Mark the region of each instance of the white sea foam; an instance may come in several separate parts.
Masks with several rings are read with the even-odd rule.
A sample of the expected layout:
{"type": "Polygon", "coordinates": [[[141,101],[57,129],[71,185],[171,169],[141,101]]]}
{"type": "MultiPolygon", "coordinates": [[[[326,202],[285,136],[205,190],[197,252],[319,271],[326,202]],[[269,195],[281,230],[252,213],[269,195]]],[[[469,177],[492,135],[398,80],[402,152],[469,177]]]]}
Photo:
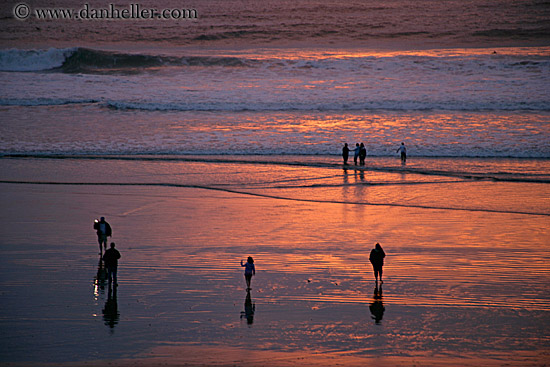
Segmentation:
{"type": "Polygon", "coordinates": [[[61,67],[67,58],[75,52],[78,48],[65,48],[61,49],[57,48],[50,48],[46,50],[26,50],[16,49],[0,50],[0,71],[39,71],[48,70],[61,67]]]}

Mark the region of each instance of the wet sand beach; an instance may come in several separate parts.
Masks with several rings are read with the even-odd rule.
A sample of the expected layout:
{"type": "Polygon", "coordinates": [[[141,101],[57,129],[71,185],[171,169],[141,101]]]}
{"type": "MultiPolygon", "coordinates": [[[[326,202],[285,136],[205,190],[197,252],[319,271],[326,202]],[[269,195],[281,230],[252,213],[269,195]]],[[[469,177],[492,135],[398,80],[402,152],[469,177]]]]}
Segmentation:
{"type": "Polygon", "coordinates": [[[184,3],[179,0],[82,4],[82,0],[65,1],[0,4],[0,275],[0,367],[159,366],[546,366],[550,364],[550,35],[548,1],[352,1],[208,0],[184,3]],[[117,287],[109,287],[93,224],[102,215],[110,223],[120,258],[117,287]],[[386,254],[382,284],[376,285],[368,253],[379,242],[386,254]],[[367,153],[365,166],[343,165],[342,148],[364,144],[367,153]],[[241,260],[255,259],[256,274],[247,293],[241,260]],[[114,16],[136,6],[162,17],[140,18],[114,16]],[[404,144],[408,160],[402,164],[396,150],[404,144]]]}
{"type": "Polygon", "coordinates": [[[1,202],[1,250],[4,261],[1,271],[1,364],[13,366],[170,365],[240,365],[289,366],[293,365],[472,366],[522,366],[543,365],[549,361],[550,225],[548,184],[487,181],[398,173],[394,183],[391,172],[343,170],[337,164],[318,167],[266,164],[24,158],[3,158],[2,164],[1,202]],[[104,215],[113,228],[113,239],[122,255],[119,267],[119,287],[109,290],[99,258],[93,219],[104,215]],[[387,254],[382,291],[377,293],[368,255],[375,242],[380,242],[387,254]],[[253,255],[257,271],[248,296],[240,260],[253,255]],[[392,193],[403,192],[401,205],[394,205],[392,193]],[[386,185],[373,185],[384,178],[386,185]],[[196,187],[197,175],[203,187],[196,187]]]}

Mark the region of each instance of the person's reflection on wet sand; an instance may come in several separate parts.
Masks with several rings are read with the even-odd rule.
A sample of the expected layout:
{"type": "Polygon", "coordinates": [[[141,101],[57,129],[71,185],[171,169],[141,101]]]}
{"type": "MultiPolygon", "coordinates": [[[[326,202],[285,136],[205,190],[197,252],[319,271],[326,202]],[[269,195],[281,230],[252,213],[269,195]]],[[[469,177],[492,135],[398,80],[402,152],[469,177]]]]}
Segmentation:
{"type": "Polygon", "coordinates": [[[385,309],[382,299],[382,285],[378,286],[377,283],[374,290],[373,301],[369,307],[370,311],[372,315],[371,318],[375,320],[375,324],[380,324],[381,320],[382,320],[385,309]]]}
{"type": "Polygon", "coordinates": [[[94,285],[95,295],[98,296],[100,292],[103,294],[107,277],[107,272],[104,266],[104,264],[102,258],[100,257],[98,265],[98,268],[96,276],[94,278],[94,285]]]}
{"type": "Polygon", "coordinates": [[[118,312],[117,295],[117,286],[113,287],[109,284],[108,294],[108,298],[105,304],[103,311],[103,317],[105,325],[110,327],[112,333],[114,332],[114,328],[118,323],[120,317],[120,313],[118,312]]]}
{"type": "Polygon", "coordinates": [[[364,170],[360,169],[355,169],[354,174],[355,181],[356,183],[360,181],[363,182],[365,181],[365,174],[364,170]]]}
{"type": "Polygon", "coordinates": [[[349,187],[349,174],[348,170],[346,166],[344,166],[343,171],[343,184],[342,189],[344,194],[347,194],[349,187]]]}
{"type": "Polygon", "coordinates": [[[255,304],[252,303],[250,292],[248,289],[244,305],[245,310],[241,312],[241,319],[246,317],[247,323],[249,325],[253,324],[254,318],[255,308],[255,304]]]}
{"type": "Polygon", "coordinates": [[[344,185],[348,185],[349,184],[348,173],[349,175],[348,170],[345,166],[343,169],[343,177],[344,185]]]}

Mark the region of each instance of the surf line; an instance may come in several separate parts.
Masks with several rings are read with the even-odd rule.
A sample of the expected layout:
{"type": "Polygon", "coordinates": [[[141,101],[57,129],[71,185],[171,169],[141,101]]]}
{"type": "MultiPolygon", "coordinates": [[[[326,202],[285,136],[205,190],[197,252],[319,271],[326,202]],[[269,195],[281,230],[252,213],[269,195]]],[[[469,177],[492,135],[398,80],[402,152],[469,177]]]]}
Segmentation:
{"type": "Polygon", "coordinates": [[[491,209],[438,207],[437,206],[391,203],[352,202],[348,201],[295,198],[266,194],[241,191],[227,188],[199,185],[172,184],[170,183],[111,183],[99,182],[95,183],[73,182],[32,181],[4,180],[0,180],[0,184],[18,184],[41,185],[56,185],[79,186],[123,186],[146,187],[164,187],[187,188],[192,188],[225,192],[229,193],[259,197],[290,201],[320,203],[354,205],[375,206],[383,206],[437,210],[443,210],[492,213],[501,214],[512,214],[538,216],[550,216],[550,213],[538,213],[518,211],[511,211],[491,209]]]}
{"type": "MultiPolygon", "coordinates": [[[[228,158],[202,158],[188,155],[180,156],[140,155],[101,155],[87,154],[83,155],[71,154],[66,155],[47,153],[9,153],[5,154],[0,154],[0,159],[18,159],[33,158],[37,159],[102,160],[139,161],[153,162],[157,161],[166,162],[184,162],[226,164],[267,165],[314,168],[342,169],[342,165],[339,163],[320,162],[282,161],[261,159],[257,160],[238,159],[228,158]]],[[[505,172],[501,174],[508,175],[507,177],[499,177],[499,173],[490,173],[458,172],[416,168],[410,167],[406,168],[402,167],[372,166],[367,167],[349,166],[348,169],[358,172],[368,172],[373,171],[378,172],[401,173],[405,173],[434,176],[453,177],[468,180],[536,183],[550,183],[550,180],[534,178],[531,174],[527,177],[511,177],[505,172]]]]}

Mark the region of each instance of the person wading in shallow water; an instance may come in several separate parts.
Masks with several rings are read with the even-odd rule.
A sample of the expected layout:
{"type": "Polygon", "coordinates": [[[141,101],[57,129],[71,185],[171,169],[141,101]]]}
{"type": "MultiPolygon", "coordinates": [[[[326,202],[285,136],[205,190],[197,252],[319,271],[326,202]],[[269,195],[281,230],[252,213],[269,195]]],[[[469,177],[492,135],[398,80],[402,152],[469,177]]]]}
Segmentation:
{"type": "Polygon", "coordinates": [[[354,164],[356,165],[359,163],[357,162],[360,152],[360,148],[359,143],[356,143],[356,146],[354,150],[354,164]]]}
{"type": "Polygon", "coordinates": [[[380,282],[383,283],[382,278],[383,268],[385,253],[379,243],[376,243],[375,248],[371,250],[370,254],[369,259],[373,267],[375,277],[377,284],[378,282],[378,277],[380,277],[380,282]]]}
{"type": "Polygon", "coordinates": [[[405,163],[407,158],[406,149],[406,148],[403,141],[400,146],[397,150],[397,152],[400,152],[401,160],[402,163],[405,163]]]}
{"type": "Polygon", "coordinates": [[[247,289],[247,291],[251,290],[251,289],[250,285],[252,276],[255,275],[255,270],[254,261],[252,257],[248,257],[247,262],[243,264],[243,260],[241,260],[241,266],[246,268],[245,269],[245,273],[244,273],[246,281],[247,289]]]}
{"type": "Polygon", "coordinates": [[[360,157],[360,165],[365,165],[365,160],[367,155],[367,151],[365,146],[362,142],[360,145],[359,159],[360,157]]]}
{"type": "Polygon", "coordinates": [[[345,143],[344,147],[342,149],[342,155],[344,163],[344,165],[347,165],[348,163],[348,159],[350,150],[347,143],[345,143]]]}

